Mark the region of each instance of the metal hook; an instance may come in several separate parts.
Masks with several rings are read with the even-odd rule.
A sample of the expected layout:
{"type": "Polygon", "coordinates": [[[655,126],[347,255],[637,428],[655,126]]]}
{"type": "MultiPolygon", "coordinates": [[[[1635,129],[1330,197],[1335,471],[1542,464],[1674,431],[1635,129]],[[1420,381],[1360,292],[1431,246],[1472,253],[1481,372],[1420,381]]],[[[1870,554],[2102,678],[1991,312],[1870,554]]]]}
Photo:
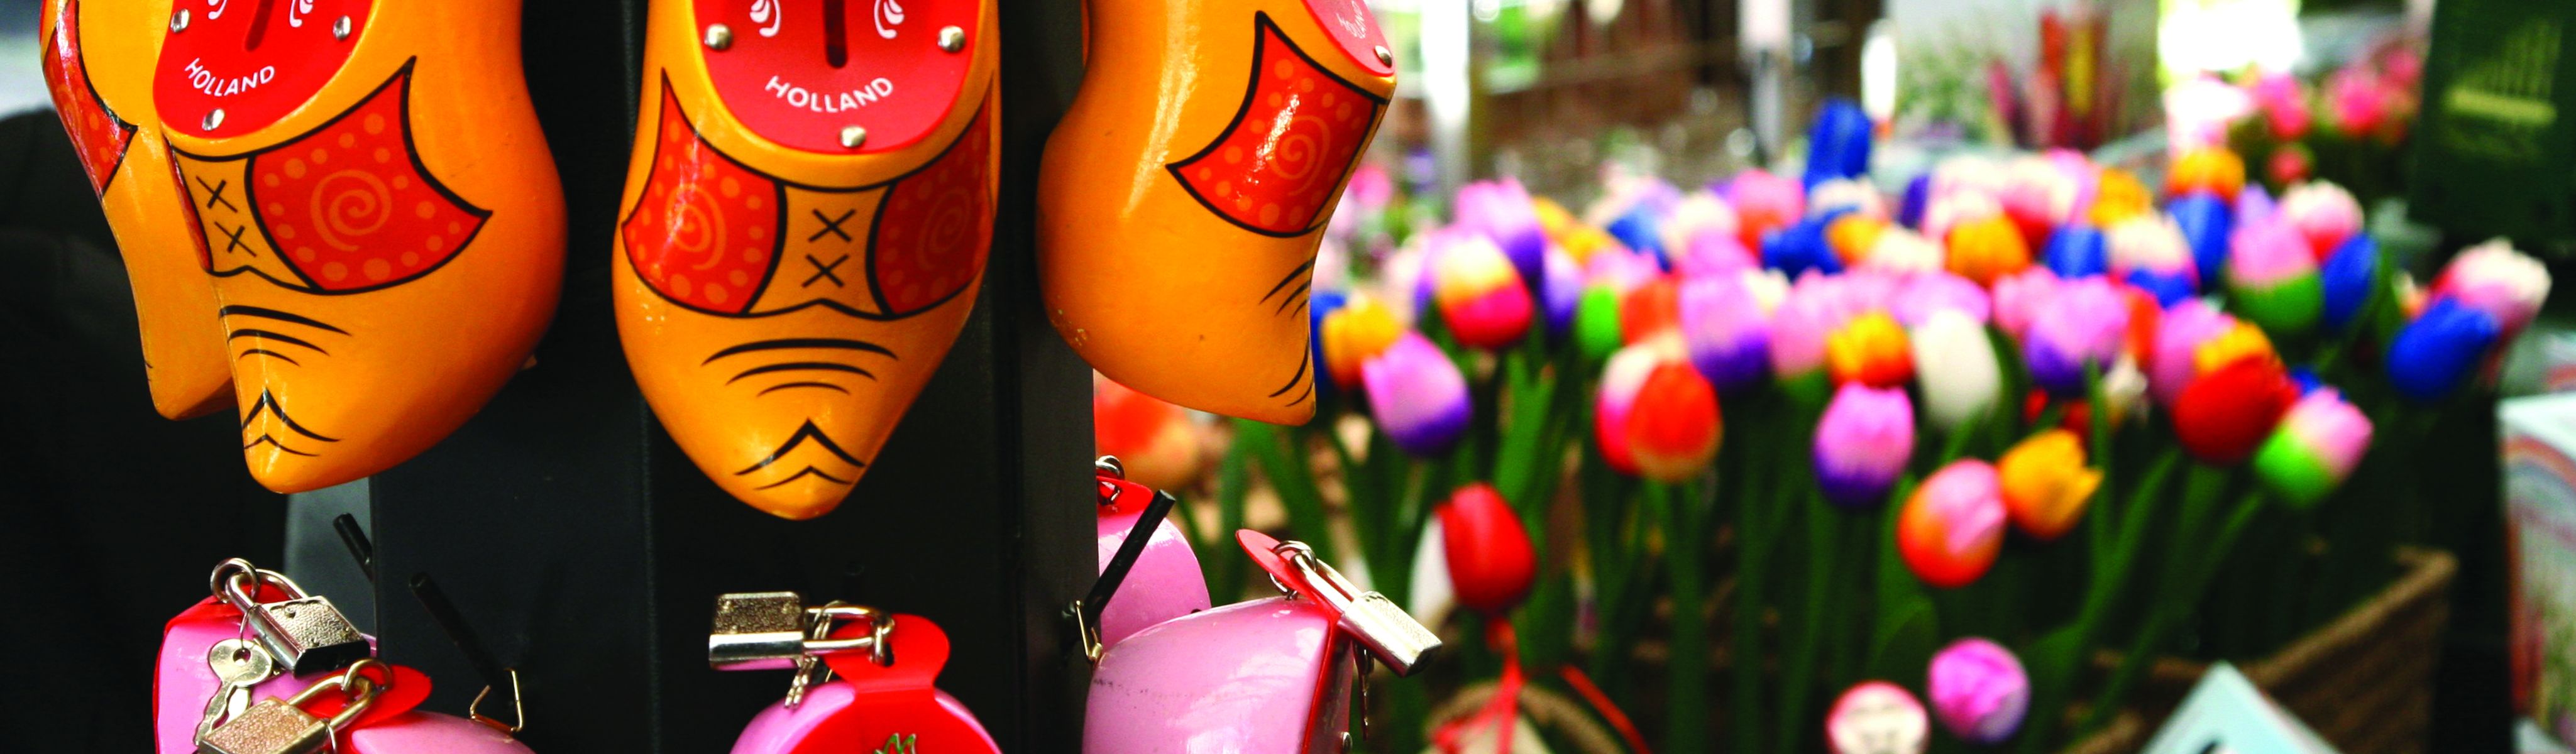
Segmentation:
{"type": "Polygon", "coordinates": [[[497,661],[443,591],[427,573],[415,573],[409,581],[411,591],[441,630],[486,683],[487,688],[506,686],[512,687],[514,708],[520,704],[516,669],[507,668],[497,661]]]}
{"type": "Polygon", "coordinates": [[[468,704],[468,718],[508,734],[516,734],[525,728],[527,722],[519,680],[519,674],[517,668],[508,668],[504,670],[509,678],[511,707],[513,711],[513,722],[506,724],[495,718],[479,713],[479,705],[495,687],[487,685],[468,704]]]}

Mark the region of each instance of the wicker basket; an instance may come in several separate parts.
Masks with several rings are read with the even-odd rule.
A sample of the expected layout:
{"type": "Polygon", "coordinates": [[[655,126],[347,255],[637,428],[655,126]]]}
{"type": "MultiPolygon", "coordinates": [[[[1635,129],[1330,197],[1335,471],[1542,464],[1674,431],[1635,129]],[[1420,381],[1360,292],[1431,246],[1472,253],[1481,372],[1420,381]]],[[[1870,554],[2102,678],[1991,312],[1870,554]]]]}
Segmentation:
{"type": "MultiPolygon", "coordinates": [[[[2434,674],[2448,615],[2448,590],[2457,570],[2457,560],[2445,551],[2406,549],[2397,554],[2406,571],[2388,588],[2274,654],[2239,666],[2247,678],[2345,754],[2409,754],[2425,750],[2434,674]]],[[[2208,669],[2207,663],[2168,657],[2159,659],[2149,670],[2133,709],[2142,719],[2161,723],[2208,669]]],[[[2124,754],[2142,748],[2153,725],[2123,731],[2117,724],[2068,748],[2083,754],[2124,754]]]]}

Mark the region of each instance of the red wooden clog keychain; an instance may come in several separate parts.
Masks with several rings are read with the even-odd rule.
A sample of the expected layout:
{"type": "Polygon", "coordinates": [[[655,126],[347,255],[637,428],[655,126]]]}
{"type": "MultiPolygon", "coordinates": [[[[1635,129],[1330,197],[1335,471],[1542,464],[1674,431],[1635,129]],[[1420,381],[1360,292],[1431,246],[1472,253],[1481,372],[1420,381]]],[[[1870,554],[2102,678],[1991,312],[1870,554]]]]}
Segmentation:
{"type": "Polygon", "coordinates": [[[997,754],[1000,749],[965,705],[933,685],[951,653],[947,637],[935,623],[921,616],[893,614],[839,603],[807,609],[793,592],[727,594],[718,601],[715,632],[710,637],[710,663],[727,670],[797,669],[787,697],[757,714],[735,742],[733,754],[835,754],[858,751],[913,754],[922,751],[997,754]]]}

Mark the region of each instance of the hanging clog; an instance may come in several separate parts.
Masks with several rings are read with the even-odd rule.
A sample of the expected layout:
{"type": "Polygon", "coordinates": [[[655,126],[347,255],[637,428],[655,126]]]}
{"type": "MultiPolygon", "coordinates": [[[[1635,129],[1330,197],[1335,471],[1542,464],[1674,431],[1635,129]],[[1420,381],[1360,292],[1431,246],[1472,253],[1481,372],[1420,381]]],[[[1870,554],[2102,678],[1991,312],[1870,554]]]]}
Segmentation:
{"type": "Polygon", "coordinates": [[[1395,88],[1395,65],[1377,21],[1362,0],[1092,0],[1088,65],[1080,91],[1048,142],[1039,176],[1038,235],[1041,284],[1048,318],[1076,352],[1107,377],[1149,395],[1190,408],[1281,424],[1303,424],[1316,410],[1306,301],[1321,235],[1395,88]]]}
{"type": "Polygon", "coordinates": [[[655,0],[646,32],[645,87],[612,262],[617,322],[637,384],[676,443],[720,488],[760,510],[792,520],[822,516],[845,499],[950,348],[975,302],[991,238],[998,164],[995,16],[990,0],[919,0],[904,4],[806,0],[655,0]]]}

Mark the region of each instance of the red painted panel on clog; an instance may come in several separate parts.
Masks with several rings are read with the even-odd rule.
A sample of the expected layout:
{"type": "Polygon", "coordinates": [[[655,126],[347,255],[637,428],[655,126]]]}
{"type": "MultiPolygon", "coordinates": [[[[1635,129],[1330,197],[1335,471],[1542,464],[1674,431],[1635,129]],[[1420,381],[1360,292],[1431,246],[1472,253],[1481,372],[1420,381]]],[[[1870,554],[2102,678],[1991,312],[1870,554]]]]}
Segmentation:
{"type": "Polygon", "coordinates": [[[886,315],[899,316],[929,308],[947,300],[979,277],[987,257],[992,229],[993,202],[992,113],[985,107],[940,158],[924,170],[898,180],[881,207],[870,254],[873,281],[886,315]]]}
{"type": "Polygon", "coordinates": [[[1168,166],[1171,172],[1207,209],[1252,232],[1279,237],[1300,236],[1316,228],[1373,132],[1385,100],[1325,70],[1287,38],[1266,14],[1256,14],[1253,64],[1247,97],[1227,131],[1197,154],[1168,166]]]}
{"type": "Polygon", "coordinates": [[[238,136],[269,125],[305,104],[339,72],[369,26],[373,0],[177,0],[173,14],[186,14],[187,24],[167,27],[154,81],[154,100],[167,128],[185,134],[207,137],[238,136]],[[343,17],[350,26],[344,38],[333,30],[343,17]],[[222,109],[221,121],[208,121],[209,112],[222,109]]]}
{"type": "Polygon", "coordinates": [[[777,182],[736,163],[699,137],[666,84],[662,96],[662,111],[644,196],[620,228],[629,258],[639,278],[663,296],[686,307],[734,316],[746,311],[765,284],[774,267],[778,228],[785,197],[777,182]]]}
{"type": "Polygon", "coordinates": [[[43,73],[51,96],[81,163],[95,191],[104,193],[138,127],[121,119],[105,105],[89,81],[79,40],[77,8],[80,0],[64,0],[57,10],[53,38],[48,41],[42,61],[43,73]]]}
{"type": "Polygon", "coordinates": [[[408,67],[354,108],[317,130],[256,154],[248,168],[247,197],[274,247],[285,253],[285,261],[322,292],[353,292],[396,285],[436,269],[474,239],[489,214],[452,194],[425,169],[410,139],[406,104],[410,75],[408,67]]]}
{"type": "Polygon", "coordinates": [[[881,152],[910,146],[926,136],[947,115],[962,91],[979,37],[979,4],[973,0],[695,0],[693,5],[702,40],[709,25],[724,24],[731,41],[722,51],[701,45],[700,52],[727,110],[753,132],[789,147],[828,154],[881,152]],[[942,51],[937,42],[942,29],[956,26],[966,38],[957,52],[942,51]],[[842,146],[841,130],[853,125],[866,128],[867,138],[857,151],[842,146]]]}

